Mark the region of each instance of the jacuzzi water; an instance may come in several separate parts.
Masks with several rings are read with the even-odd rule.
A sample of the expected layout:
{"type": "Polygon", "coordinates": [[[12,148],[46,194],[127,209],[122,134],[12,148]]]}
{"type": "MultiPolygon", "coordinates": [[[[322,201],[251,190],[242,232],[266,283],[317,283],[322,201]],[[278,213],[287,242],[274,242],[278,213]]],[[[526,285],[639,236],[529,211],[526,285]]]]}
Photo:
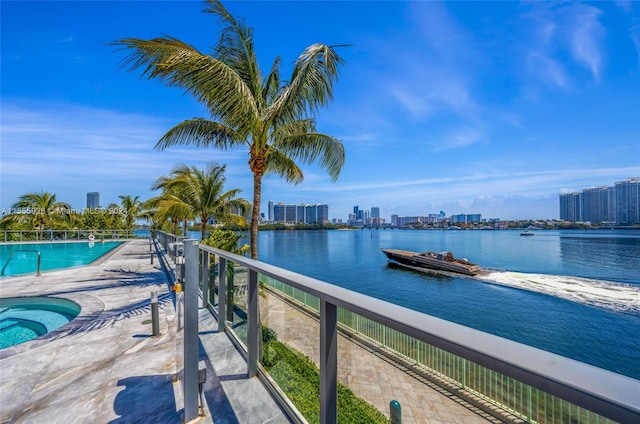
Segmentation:
{"type": "Polygon", "coordinates": [[[76,317],[80,311],[79,305],[67,299],[46,297],[19,297],[13,298],[0,299],[0,349],[23,343],[42,336],[66,324],[76,317]]]}

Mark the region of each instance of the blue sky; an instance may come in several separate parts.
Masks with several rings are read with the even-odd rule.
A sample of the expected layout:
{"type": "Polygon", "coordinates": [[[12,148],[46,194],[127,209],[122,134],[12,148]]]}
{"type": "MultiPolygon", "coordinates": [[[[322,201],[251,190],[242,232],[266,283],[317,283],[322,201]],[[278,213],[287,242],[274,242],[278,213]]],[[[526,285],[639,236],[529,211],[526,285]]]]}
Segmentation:
{"type": "MultiPolygon", "coordinates": [[[[378,206],[382,217],[447,213],[481,213],[486,219],[558,218],[558,193],[608,184],[640,175],[640,3],[636,2],[380,2],[237,1],[224,3],[230,11],[255,28],[255,44],[262,69],[267,70],[277,55],[283,60],[282,75],[287,76],[296,57],[311,43],[349,44],[338,51],[345,61],[332,104],[317,114],[318,130],[343,140],[348,159],[339,179],[333,184],[324,171],[312,166],[304,167],[305,181],[296,187],[274,177],[264,178],[262,211],[269,200],[287,203],[328,203],[331,218],[346,218],[356,204],[362,209],[378,206]]],[[[169,34],[205,51],[216,42],[220,27],[213,16],[202,13],[202,1],[1,2],[1,108],[0,193],[1,208],[9,208],[22,193],[48,191],[79,210],[86,205],[86,192],[100,191],[103,206],[119,202],[119,194],[152,198],[151,183],[179,163],[203,167],[211,161],[227,165],[227,188],[241,188],[243,197],[252,200],[252,180],[247,163],[247,150],[223,151],[180,147],[158,152],[152,148],[165,132],[186,118],[208,117],[206,110],[181,91],[119,69],[124,54],[108,43],[121,38],[150,38],[169,34]]]]}

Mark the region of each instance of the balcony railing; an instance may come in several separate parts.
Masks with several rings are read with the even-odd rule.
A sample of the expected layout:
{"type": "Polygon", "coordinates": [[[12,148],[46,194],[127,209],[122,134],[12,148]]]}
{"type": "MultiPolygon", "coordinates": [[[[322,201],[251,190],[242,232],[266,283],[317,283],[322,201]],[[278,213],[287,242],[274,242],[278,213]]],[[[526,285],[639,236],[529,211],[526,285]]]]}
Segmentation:
{"type": "MultiPolygon", "coordinates": [[[[134,238],[138,237],[134,230],[118,229],[101,229],[93,230],[89,229],[67,230],[59,230],[48,229],[44,230],[4,230],[0,231],[0,242],[15,242],[38,241],[60,241],[89,240],[91,236],[97,240],[109,240],[134,238]]],[[[148,232],[140,237],[148,237],[148,232]]]]}
{"type": "MultiPolygon", "coordinates": [[[[640,423],[640,381],[567,358],[434,317],[271,265],[200,244],[194,240],[183,240],[186,263],[185,285],[200,288],[205,305],[217,314],[220,331],[225,331],[241,341],[246,354],[248,377],[259,375],[270,385],[275,380],[264,375],[259,363],[259,352],[261,341],[259,302],[260,285],[264,283],[268,291],[274,291],[317,318],[319,325],[316,342],[320,377],[319,415],[321,423],[337,423],[338,341],[339,331],[379,347],[390,357],[413,364],[425,373],[438,377],[444,384],[458,389],[457,393],[477,404],[492,404],[503,412],[518,420],[534,423],[605,423],[609,422],[640,423]]],[[[169,243],[181,240],[165,234],[158,235],[166,250],[169,243]]],[[[283,393],[278,388],[273,393],[283,393]]]]}

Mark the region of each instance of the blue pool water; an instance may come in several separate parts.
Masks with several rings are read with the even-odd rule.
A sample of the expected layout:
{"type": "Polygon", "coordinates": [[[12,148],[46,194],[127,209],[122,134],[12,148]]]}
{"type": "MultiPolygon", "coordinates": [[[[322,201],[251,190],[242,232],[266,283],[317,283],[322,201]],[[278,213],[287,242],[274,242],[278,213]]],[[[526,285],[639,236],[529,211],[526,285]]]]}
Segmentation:
{"type": "Polygon", "coordinates": [[[69,322],[79,314],[81,308],[75,303],[66,299],[42,297],[22,297],[16,298],[0,299],[0,349],[12,346],[32,340],[56,329],[69,322]]]}
{"type": "Polygon", "coordinates": [[[80,241],[82,242],[70,242],[20,243],[0,244],[0,267],[3,271],[1,277],[25,274],[36,273],[37,269],[37,252],[41,253],[41,272],[87,265],[123,243],[118,241],[96,242],[80,241]]]}

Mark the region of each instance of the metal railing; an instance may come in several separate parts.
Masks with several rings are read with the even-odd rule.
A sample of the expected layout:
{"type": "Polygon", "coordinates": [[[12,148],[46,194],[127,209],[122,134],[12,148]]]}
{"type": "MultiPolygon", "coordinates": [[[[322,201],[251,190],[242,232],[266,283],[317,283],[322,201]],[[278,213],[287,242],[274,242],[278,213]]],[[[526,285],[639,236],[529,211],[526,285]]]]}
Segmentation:
{"type": "MultiPolygon", "coordinates": [[[[41,241],[88,240],[92,235],[96,240],[125,239],[137,237],[134,230],[118,229],[105,229],[93,230],[89,229],[67,230],[56,230],[49,229],[45,230],[0,230],[0,242],[16,242],[41,241]]],[[[148,233],[139,236],[142,237],[149,237],[148,233]]]]}
{"type": "MultiPolygon", "coordinates": [[[[418,312],[290,271],[204,245],[185,247],[187,268],[197,266],[197,272],[185,277],[198,279],[194,285],[202,287],[204,304],[210,307],[211,292],[217,291],[217,312],[220,331],[235,331],[226,321],[228,304],[227,297],[228,272],[218,272],[216,281],[210,282],[209,255],[216,255],[218,270],[226,270],[229,262],[246,269],[246,324],[241,337],[246,343],[247,370],[250,377],[258,375],[259,323],[258,300],[258,281],[264,281],[297,299],[301,297],[318,298],[309,302],[318,313],[319,325],[320,423],[331,423],[337,421],[337,331],[348,322],[351,330],[406,357],[418,359],[419,364],[455,383],[465,391],[483,398],[529,422],[606,422],[610,420],[622,423],[640,422],[640,381],[554,354],[418,312]]],[[[194,240],[185,240],[185,245],[198,243],[194,240]]]]}
{"type": "Polygon", "coordinates": [[[8,259],[5,263],[0,272],[0,276],[4,276],[5,269],[6,269],[9,263],[16,253],[36,253],[37,255],[37,272],[36,276],[41,276],[41,253],[39,250],[31,249],[19,249],[11,252],[11,254],[8,259]]]}

